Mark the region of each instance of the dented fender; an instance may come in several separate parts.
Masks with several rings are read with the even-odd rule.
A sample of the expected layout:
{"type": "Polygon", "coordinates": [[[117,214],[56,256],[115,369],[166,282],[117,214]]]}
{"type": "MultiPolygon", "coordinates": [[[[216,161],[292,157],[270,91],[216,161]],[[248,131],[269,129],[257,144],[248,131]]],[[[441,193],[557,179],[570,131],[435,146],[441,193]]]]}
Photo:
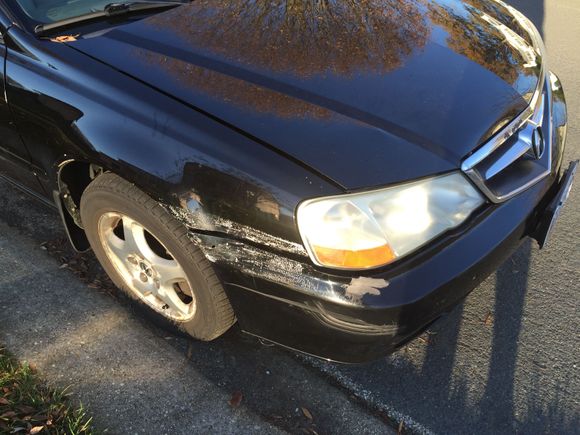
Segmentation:
{"type": "Polygon", "coordinates": [[[192,229],[208,231],[291,252],[300,256],[304,255],[294,216],[296,205],[304,199],[343,192],[342,188],[304,164],[278,151],[272,144],[266,143],[194,106],[162,92],[74,49],[66,44],[37,39],[15,26],[6,37],[9,49],[6,60],[6,93],[17,125],[48,199],[53,201],[52,192],[60,190],[58,173],[63,164],[74,161],[97,165],[126,179],[157,200],[192,229]]]}

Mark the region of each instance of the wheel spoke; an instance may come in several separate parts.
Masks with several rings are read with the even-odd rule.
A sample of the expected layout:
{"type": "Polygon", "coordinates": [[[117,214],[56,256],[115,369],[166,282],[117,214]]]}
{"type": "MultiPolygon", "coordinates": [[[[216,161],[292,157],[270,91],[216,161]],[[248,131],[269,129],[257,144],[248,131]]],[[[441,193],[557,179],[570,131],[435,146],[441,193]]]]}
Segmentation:
{"type": "Polygon", "coordinates": [[[127,245],[127,250],[131,251],[150,261],[156,260],[157,256],[150,247],[145,237],[145,229],[137,222],[125,216],[123,218],[123,226],[125,241],[127,245]]]}
{"type": "Polygon", "coordinates": [[[130,253],[130,252],[127,248],[126,242],[118,237],[113,231],[113,229],[109,229],[105,235],[108,245],[108,247],[117,258],[118,261],[124,262],[130,253]]]}
{"type": "Polygon", "coordinates": [[[169,260],[158,257],[157,261],[154,263],[154,267],[159,277],[160,282],[164,285],[170,285],[177,282],[187,280],[185,273],[181,266],[174,260],[169,260]]]}

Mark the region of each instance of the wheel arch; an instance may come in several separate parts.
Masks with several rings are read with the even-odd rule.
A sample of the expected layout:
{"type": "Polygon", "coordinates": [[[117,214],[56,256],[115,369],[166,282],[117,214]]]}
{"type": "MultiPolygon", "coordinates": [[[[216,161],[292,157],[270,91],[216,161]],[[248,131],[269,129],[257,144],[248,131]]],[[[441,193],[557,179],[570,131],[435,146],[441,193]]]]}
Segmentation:
{"type": "Polygon", "coordinates": [[[63,222],[69,240],[75,250],[79,252],[86,252],[91,248],[85,233],[80,211],[81,205],[81,199],[85,191],[92,181],[100,175],[106,172],[115,174],[136,186],[147,194],[155,198],[160,197],[149,189],[145,189],[145,183],[138,183],[138,177],[130,171],[126,171],[125,175],[121,175],[122,170],[117,170],[95,160],[69,158],[61,161],[56,170],[56,190],[53,190],[53,198],[63,222]]]}

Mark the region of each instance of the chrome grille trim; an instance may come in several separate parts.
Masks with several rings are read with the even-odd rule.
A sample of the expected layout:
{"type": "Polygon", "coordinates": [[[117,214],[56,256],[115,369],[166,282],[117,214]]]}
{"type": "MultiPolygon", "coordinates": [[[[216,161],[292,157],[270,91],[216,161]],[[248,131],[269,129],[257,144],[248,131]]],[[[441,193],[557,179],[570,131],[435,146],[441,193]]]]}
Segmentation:
{"type": "MultiPolygon", "coordinates": [[[[542,69],[534,94],[528,106],[515,118],[505,127],[475,152],[463,161],[461,169],[465,172],[471,169],[491,154],[498,148],[527,122],[533,115],[542,95],[543,89],[546,84],[546,77],[545,73],[542,69]]],[[[550,87],[548,83],[548,88],[550,87]]]]}
{"type": "Polygon", "coordinates": [[[527,108],[492,138],[462,162],[461,169],[492,203],[500,203],[506,201],[531,187],[550,174],[552,161],[552,133],[551,118],[552,106],[551,85],[543,71],[536,90],[527,108]],[[487,186],[487,181],[507,168],[527,153],[531,147],[531,131],[538,126],[543,127],[546,144],[545,151],[548,155],[546,169],[537,176],[515,189],[505,194],[497,195],[487,186]],[[493,158],[494,153],[501,152],[500,148],[514,135],[518,135],[516,142],[497,159],[483,175],[477,170],[476,166],[488,158],[493,158]],[[546,107],[548,111],[548,125],[542,125],[545,118],[546,107]]]}

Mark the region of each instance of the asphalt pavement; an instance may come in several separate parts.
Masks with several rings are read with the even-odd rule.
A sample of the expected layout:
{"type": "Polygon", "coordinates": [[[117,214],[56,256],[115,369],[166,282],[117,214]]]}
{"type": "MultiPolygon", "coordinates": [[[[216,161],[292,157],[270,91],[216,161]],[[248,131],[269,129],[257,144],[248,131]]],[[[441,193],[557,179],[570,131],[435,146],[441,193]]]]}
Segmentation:
{"type": "MultiPolygon", "coordinates": [[[[418,339],[387,358],[362,366],[335,365],[264,345],[234,329],[213,343],[200,343],[148,323],[101,278],[90,254],[79,258],[66,248],[57,215],[0,180],[0,340],[21,358],[32,361],[49,381],[72,386],[72,391],[94,412],[97,425],[112,432],[182,433],[201,432],[240,433],[268,433],[276,431],[330,433],[385,433],[401,427],[409,433],[580,433],[580,398],[578,313],[580,305],[580,183],[578,179],[547,248],[541,251],[529,240],[500,268],[473,292],[465,302],[418,339]],[[229,403],[239,392],[243,398],[237,407],[229,403]]],[[[513,0],[541,29],[547,44],[549,65],[561,78],[569,103],[569,129],[565,160],[580,159],[580,0],[513,0]]]]}

